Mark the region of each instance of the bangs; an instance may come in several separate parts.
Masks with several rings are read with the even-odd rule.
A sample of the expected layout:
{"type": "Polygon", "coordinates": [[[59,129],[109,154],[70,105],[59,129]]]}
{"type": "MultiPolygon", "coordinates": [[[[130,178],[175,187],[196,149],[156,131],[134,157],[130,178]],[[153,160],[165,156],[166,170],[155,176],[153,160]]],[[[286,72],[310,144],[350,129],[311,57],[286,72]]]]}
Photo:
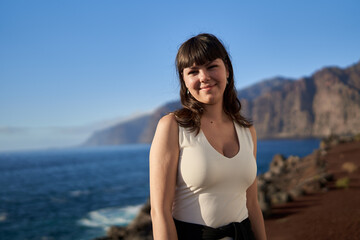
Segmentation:
{"type": "Polygon", "coordinates": [[[178,53],[177,58],[177,67],[180,74],[184,68],[190,67],[194,65],[202,65],[214,60],[220,58],[224,60],[226,56],[226,52],[223,52],[221,43],[215,44],[219,41],[212,41],[206,38],[199,38],[195,37],[190,39],[181,46],[178,53]]]}

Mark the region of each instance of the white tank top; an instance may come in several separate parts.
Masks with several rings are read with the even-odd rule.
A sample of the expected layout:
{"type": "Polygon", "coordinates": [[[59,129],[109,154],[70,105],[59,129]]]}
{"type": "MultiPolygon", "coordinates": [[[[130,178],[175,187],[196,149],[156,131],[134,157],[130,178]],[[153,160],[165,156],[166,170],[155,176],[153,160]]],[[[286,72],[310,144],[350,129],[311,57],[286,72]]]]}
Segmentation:
{"type": "Polygon", "coordinates": [[[246,190],[255,180],[257,168],[255,159],[253,153],[253,146],[252,137],[249,129],[239,126],[235,123],[235,127],[239,142],[240,148],[238,153],[234,157],[230,158],[224,156],[212,147],[201,130],[197,136],[195,132],[191,133],[183,127],[179,126],[179,144],[180,148],[175,195],[173,205],[173,217],[177,220],[209,226],[215,228],[229,224],[231,222],[240,222],[248,217],[248,211],[246,205],[246,190]]]}

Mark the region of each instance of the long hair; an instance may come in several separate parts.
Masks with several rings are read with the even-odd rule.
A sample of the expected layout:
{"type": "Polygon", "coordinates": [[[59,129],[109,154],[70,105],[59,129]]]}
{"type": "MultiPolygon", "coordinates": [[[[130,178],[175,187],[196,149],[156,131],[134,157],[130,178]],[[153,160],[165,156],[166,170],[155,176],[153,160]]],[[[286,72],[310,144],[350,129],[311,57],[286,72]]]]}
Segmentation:
{"type": "Polygon", "coordinates": [[[193,66],[193,64],[202,65],[212,61],[218,58],[222,59],[229,73],[228,82],[223,95],[223,109],[226,114],[240,125],[247,128],[253,125],[252,123],[240,114],[241,104],[237,97],[237,94],[234,83],[234,77],[232,64],[229,55],[220,40],[211,34],[203,33],[191,38],[182,44],[179,49],[176,58],[176,63],[177,71],[180,82],[180,97],[183,108],[176,111],[174,113],[176,120],[180,126],[187,128],[192,132],[196,131],[197,135],[200,130],[200,119],[204,111],[204,104],[196,100],[192,95],[187,93],[187,89],[183,77],[183,71],[185,68],[193,66]]]}

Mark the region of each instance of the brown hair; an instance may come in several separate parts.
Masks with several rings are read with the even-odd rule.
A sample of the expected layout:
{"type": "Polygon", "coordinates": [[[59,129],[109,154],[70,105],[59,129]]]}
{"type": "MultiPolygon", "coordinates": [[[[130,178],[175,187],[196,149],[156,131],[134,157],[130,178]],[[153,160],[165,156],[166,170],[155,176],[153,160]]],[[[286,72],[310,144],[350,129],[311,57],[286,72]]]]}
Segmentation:
{"type": "Polygon", "coordinates": [[[196,65],[202,65],[218,58],[222,59],[229,73],[228,82],[223,95],[223,109],[226,114],[240,125],[247,128],[253,125],[252,123],[240,114],[241,104],[237,97],[237,93],[234,84],[234,77],[232,65],[229,55],[220,40],[211,34],[203,33],[189,39],[180,46],[176,58],[176,65],[180,83],[180,97],[183,108],[174,112],[177,121],[180,126],[187,128],[192,132],[196,131],[197,134],[200,130],[200,119],[204,110],[204,104],[196,100],[191,94],[187,94],[187,89],[183,77],[183,70],[188,67],[192,66],[195,62],[196,65]]]}

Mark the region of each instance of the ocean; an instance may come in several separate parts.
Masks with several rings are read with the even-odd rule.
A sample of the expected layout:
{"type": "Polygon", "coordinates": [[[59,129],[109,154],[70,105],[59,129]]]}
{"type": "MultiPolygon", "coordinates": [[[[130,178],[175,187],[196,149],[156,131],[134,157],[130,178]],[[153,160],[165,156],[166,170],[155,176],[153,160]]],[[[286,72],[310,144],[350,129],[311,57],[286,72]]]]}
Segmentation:
{"type": "MultiPolygon", "coordinates": [[[[146,144],[129,145],[83,148],[10,152],[0,152],[0,240],[86,240],[105,235],[107,228],[112,225],[127,225],[136,215],[149,196],[148,171],[148,157],[150,145],[146,144]]],[[[274,154],[280,153],[286,156],[292,155],[305,156],[319,147],[319,139],[308,139],[304,140],[274,140],[258,141],[258,173],[266,172],[274,154]]]]}

